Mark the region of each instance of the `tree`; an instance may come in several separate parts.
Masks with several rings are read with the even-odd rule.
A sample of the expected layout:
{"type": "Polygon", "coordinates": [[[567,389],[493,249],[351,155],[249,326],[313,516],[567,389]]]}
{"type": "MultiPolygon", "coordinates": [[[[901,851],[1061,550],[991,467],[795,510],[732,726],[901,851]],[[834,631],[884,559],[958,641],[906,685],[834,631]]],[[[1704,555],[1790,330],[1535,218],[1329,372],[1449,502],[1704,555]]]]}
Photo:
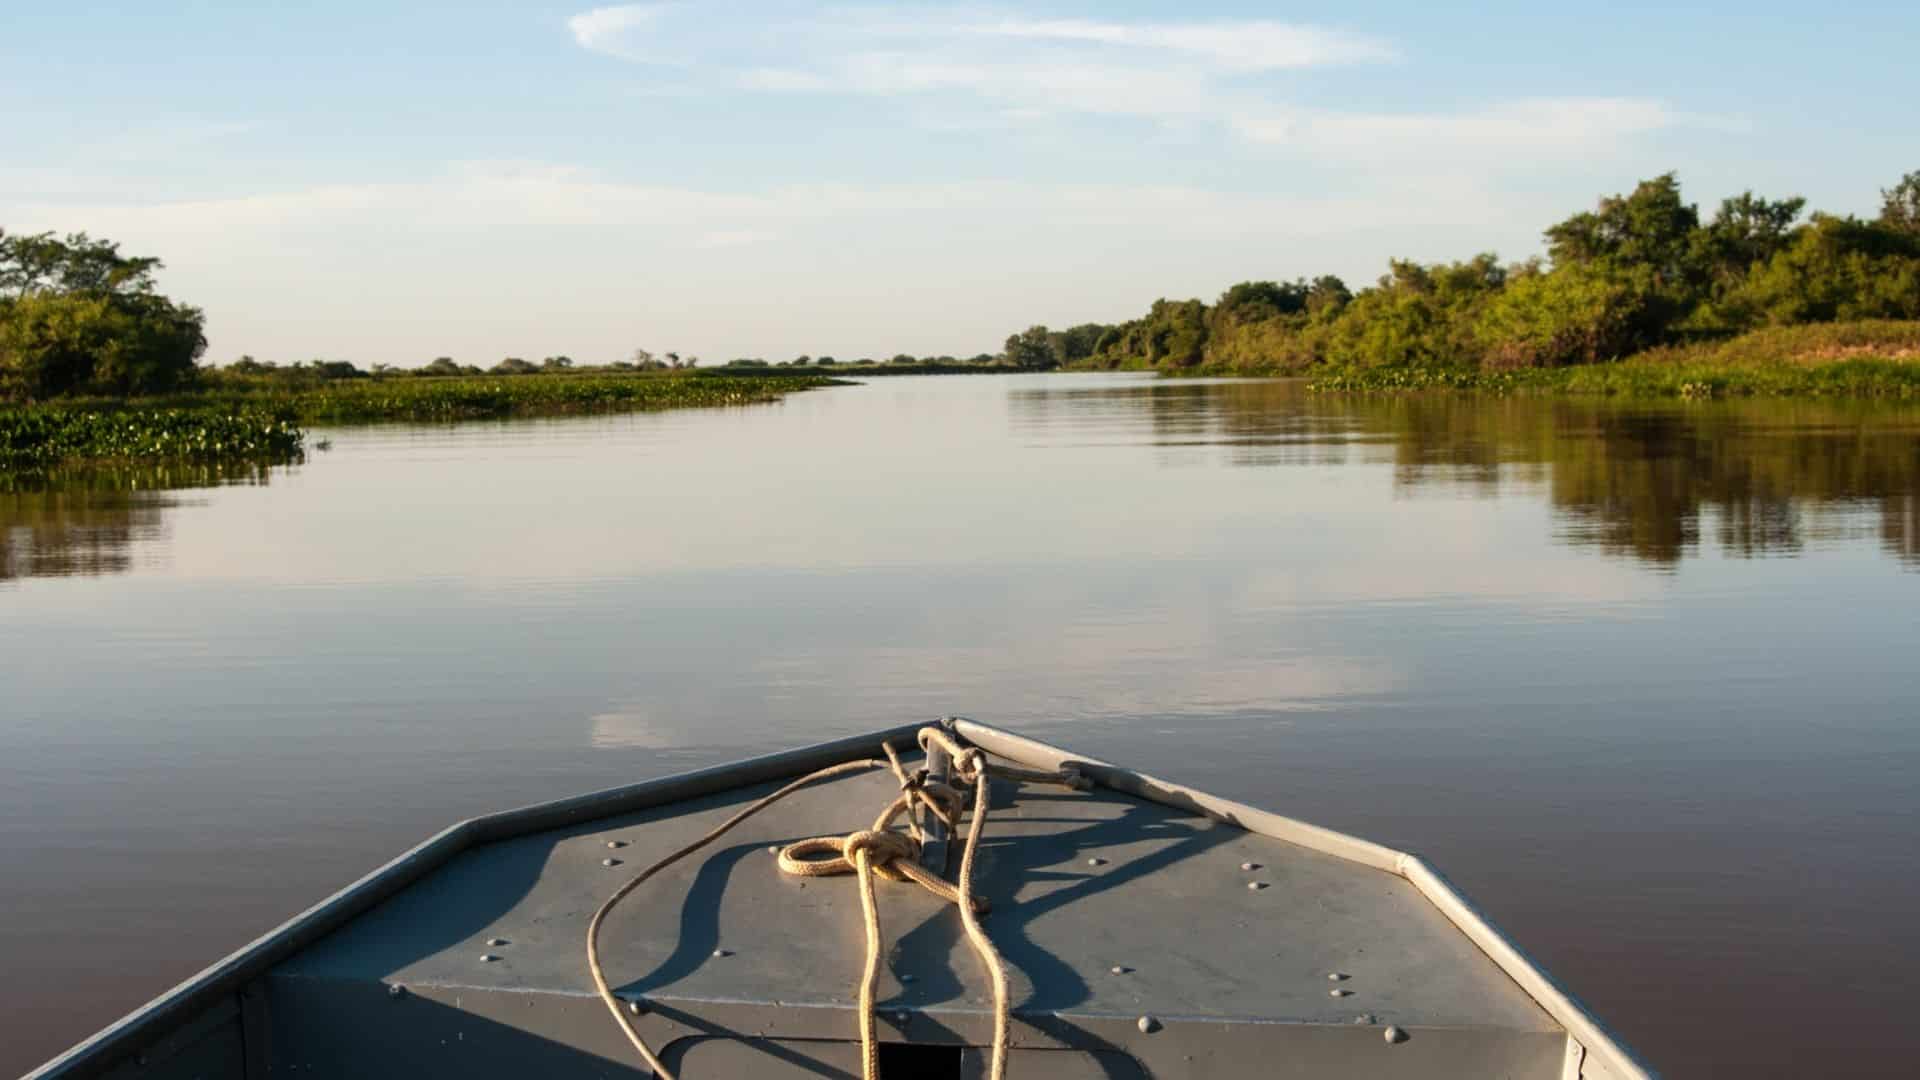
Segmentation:
{"type": "Polygon", "coordinates": [[[1671,172],[1640,183],[1631,194],[1610,196],[1600,200],[1597,211],[1577,214],[1544,231],[1554,265],[1602,261],[1647,266],[1663,281],[1678,282],[1687,275],[1692,234],[1699,226],[1698,207],[1682,202],[1677,175],[1671,172]]]}
{"type": "Polygon", "coordinates": [[[441,356],[419,369],[419,374],[434,376],[454,376],[462,374],[462,369],[451,357],[441,356]]]}
{"type": "Polygon", "coordinates": [[[1920,237],[1920,170],[1907,173],[1893,188],[1882,189],[1883,207],[1877,223],[1891,230],[1920,237]]]}
{"type": "Polygon", "coordinates": [[[801,354],[792,361],[793,366],[809,366],[813,364],[813,360],[808,354],[801,354]]]}
{"type": "Polygon", "coordinates": [[[562,355],[543,358],[542,369],[551,372],[567,371],[573,367],[573,360],[569,357],[562,355]]]}
{"type": "Polygon", "coordinates": [[[1701,256],[1719,280],[1743,278],[1754,264],[1767,261],[1789,242],[1796,222],[1806,203],[1803,197],[1795,197],[1774,201],[1759,197],[1748,191],[1738,196],[1723,200],[1713,219],[1700,233],[1701,256]]]}
{"type": "Polygon", "coordinates": [[[50,233],[9,237],[0,228],[0,296],[18,300],[37,293],[124,295],[150,293],[153,286],[153,273],[163,266],[158,258],[121,256],[117,242],[94,240],[84,233],[69,234],[63,241],[50,233]]]}
{"type": "Polygon", "coordinates": [[[1009,363],[1018,368],[1037,370],[1053,367],[1057,363],[1047,327],[1043,325],[1036,325],[1021,333],[1010,336],[1006,341],[1005,354],[1009,363]]]}
{"type": "Polygon", "coordinates": [[[59,240],[53,234],[9,235],[0,229],[0,395],[32,400],[68,393],[124,395],[165,392],[189,383],[206,345],[201,311],[172,301],[153,291],[153,273],[161,266],[159,259],[121,255],[117,243],[93,240],[81,232],[59,240]]]}
{"type": "Polygon", "coordinates": [[[1613,359],[1652,343],[1639,335],[1644,328],[1642,309],[1648,296],[1634,288],[1630,277],[1601,266],[1575,264],[1544,272],[1536,265],[1524,267],[1508,276],[1507,284],[1481,308],[1476,318],[1475,338],[1483,345],[1482,364],[1496,368],[1553,366],[1613,359]]]}
{"type": "Polygon", "coordinates": [[[522,358],[514,357],[507,357],[490,369],[491,373],[501,375],[517,375],[533,373],[539,368],[522,358]]]}
{"type": "Polygon", "coordinates": [[[73,392],[117,396],[167,392],[186,384],[194,376],[194,364],[206,347],[200,312],[153,295],[118,296],[39,292],[8,302],[0,313],[0,396],[34,401],[73,392]]]}
{"type": "Polygon", "coordinates": [[[1322,318],[1328,318],[1336,315],[1353,299],[1353,294],[1340,277],[1332,275],[1322,275],[1315,278],[1308,287],[1306,298],[1306,309],[1309,314],[1322,318]]]}

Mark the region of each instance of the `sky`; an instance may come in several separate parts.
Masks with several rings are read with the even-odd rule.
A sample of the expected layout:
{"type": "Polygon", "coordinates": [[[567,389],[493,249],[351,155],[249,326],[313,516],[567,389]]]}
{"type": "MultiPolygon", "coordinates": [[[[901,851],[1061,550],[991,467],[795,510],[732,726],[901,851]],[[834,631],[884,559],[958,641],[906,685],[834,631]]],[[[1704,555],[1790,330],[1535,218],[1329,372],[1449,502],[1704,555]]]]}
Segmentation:
{"type": "Polygon", "coordinates": [[[1212,299],[1235,281],[1338,274],[1357,287],[1378,277],[1389,258],[1451,259],[1491,250],[1513,261],[1539,253],[1542,227],[1669,169],[1704,209],[1741,190],[1806,196],[1817,209],[1871,214],[1881,189],[1920,165],[1912,44],[1920,38],[1920,5],[1510,5],[1065,2],[990,6],[749,3],[263,2],[0,2],[0,228],[89,232],[165,260],[161,289],[207,311],[210,361],[334,359],[413,366],[446,354],[470,364],[565,354],[584,364],[624,359],[637,346],[704,358],[975,354],[1029,325],[1124,320],[1161,297],[1212,299]]]}

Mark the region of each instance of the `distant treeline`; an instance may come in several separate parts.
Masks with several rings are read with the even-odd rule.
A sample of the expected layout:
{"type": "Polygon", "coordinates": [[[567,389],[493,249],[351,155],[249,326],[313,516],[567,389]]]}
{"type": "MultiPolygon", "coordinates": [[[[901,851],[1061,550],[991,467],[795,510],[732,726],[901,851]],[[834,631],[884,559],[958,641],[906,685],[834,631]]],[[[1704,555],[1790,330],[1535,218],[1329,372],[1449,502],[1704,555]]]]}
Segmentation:
{"type": "Polygon", "coordinates": [[[1750,192],[1724,200],[1709,219],[1684,200],[1675,174],[1659,176],[1544,230],[1549,257],[1507,265],[1490,253],[1452,264],[1394,261],[1375,285],[1355,291],[1336,276],[1237,283],[1214,301],[1161,299],[1141,318],[1116,325],[1086,324],[1058,332],[1039,325],[1006,339],[1004,358],[1016,366],[1243,373],[1300,372],[1319,366],[1510,369],[1563,366],[1620,358],[1661,346],[1717,339],[1760,328],[1849,320],[1920,318],[1920,174],[1918,170],[1883,192],[1882,212],[1871,220],[1815,212],[1803,220],[1804,198],[1769,199],[1750,192]]]}

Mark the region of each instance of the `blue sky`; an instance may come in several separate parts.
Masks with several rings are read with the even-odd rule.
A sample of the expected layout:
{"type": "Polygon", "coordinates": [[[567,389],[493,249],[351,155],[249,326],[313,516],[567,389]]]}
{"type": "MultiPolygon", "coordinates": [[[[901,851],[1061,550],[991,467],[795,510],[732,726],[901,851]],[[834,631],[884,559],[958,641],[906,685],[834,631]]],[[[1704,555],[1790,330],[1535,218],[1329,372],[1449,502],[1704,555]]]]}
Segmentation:
{"type": "Polygon", "coordinates": [[[1747,187],[1842,212],[1871,212],[1879,189],[1920,164],[1920,127],[1912,119],[1920,9],[1909,5],[1496,5],[1079,3],[967,5],[360,3],[0,3],[0,226],[90,231],[167,260],[164,289],[208,310],[212,358],[334,358],[413,365],[443,354],[487,364],[507,355],[618,359],[637,345],[706,357],[978,352],[1023,325],[1128,318],[1160,295],[1213,297],[1236,280],[1339,273],[1355,285],[1373,280],[1390,256],[1440,259],[1493,250],[1514,260],[1538,252],[1541,227],[1641,178],[1674,168],[1703,207],[1747,187]]]}

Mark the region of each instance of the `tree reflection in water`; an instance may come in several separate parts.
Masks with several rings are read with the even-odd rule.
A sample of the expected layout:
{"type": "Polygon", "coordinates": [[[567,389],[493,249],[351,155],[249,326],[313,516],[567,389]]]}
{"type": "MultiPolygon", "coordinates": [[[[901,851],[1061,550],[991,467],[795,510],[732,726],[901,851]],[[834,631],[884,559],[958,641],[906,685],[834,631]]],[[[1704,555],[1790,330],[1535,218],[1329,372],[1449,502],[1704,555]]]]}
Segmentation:
{"type": "Polygon", "coordinates": [[[1035,435],[1062,428],[1063,413],[1111,423],[1133,418],[1150,426],[1154,442],[1173,466],[1194,454],[1219,453],[1232,465],[1252,466],[1392,464],[1395,486],[1410,493],[1445,487],[1491,497],[1507,489],[1541,487],[1554,511],[1556,540],[1668,568],[1699,552],[1703,529],[1731,557],[1796,554],[1810,542],[1871,536],[1870,517],[1877,512],[1879,541],[1890,556],[1920,570],[1920,409],[1909,405],[1798,400],[1668,403],[1442,393],[1398,395],[1309,394],[1298,380],[1253,382],[1180,382],[1016,391],[1012,410],[1015,426],[1035,435]]]}
{"type": "Polygon", "coordinates": [[[182,501],[178,491],[227,485],[265,485],[278,466],[244,462],[174,463],[140,465],[80,466],[15,474],[0,471],[0,582],[37,577],[96,576],[125,573],[132,569],[137,547],[164,538],[167,513],[182,501]]]}

